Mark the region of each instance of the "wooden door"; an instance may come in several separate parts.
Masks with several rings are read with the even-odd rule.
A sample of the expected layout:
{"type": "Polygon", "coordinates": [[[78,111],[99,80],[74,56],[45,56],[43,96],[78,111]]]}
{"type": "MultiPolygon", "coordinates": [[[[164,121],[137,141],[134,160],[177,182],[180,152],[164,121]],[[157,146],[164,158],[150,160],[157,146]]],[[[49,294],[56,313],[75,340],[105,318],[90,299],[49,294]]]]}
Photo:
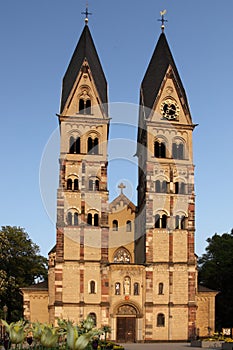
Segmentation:
{"type": "Polygon", "coordinates": [[[135,342],[135,317],[117,317],[117,341],[120,342],[124,343],[131,342],[135,342]]]}

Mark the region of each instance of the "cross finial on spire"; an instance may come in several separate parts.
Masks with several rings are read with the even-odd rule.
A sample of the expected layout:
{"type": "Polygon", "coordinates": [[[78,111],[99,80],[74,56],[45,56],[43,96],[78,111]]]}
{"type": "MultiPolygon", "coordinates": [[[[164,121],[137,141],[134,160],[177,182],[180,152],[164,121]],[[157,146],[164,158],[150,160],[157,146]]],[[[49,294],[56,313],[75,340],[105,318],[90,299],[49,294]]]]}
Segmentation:
{"type": "Polygon", "coordinates": [[[121,193],[122,195],[123,193],[123,189],[127,187],[122,183],[121,182],[118,186],[119,189],[120,187],[121,193]]]}
{"type": "Polygon", "coordinates": [[[86,4],[86,8],[85,12],[81,12],[82,15],[83,13],[86,17],[85,18],[85,23],[87,26],[88,22],[88,16],[93,14],[89,12],[88,9],[88,1],[86,4]]]}
{"type": "Polygon", "coordinates": [[[161,22],[161,29],[163,33],[164,31],[165,25],[164,24],[165,22],[169,22],[164,18],[164,14],[165,15],[167,11],[165,10],[161,11],[160,10],[161,19],[159,19],[157,20],[161,22]]]}

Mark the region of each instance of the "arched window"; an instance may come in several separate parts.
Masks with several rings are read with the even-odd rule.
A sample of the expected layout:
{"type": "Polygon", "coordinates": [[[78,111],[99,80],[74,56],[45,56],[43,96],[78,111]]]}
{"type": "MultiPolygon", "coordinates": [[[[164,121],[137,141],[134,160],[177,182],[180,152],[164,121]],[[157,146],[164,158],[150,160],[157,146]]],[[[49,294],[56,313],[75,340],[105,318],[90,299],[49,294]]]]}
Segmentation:
{"type": "Polygon", "coordinates": [[[181,160],[184,159],[184,145],[181,141],[179,142],[173,142],[172,147],[172,155],[173,159],[177,159],[181,160]]]}
{"type": "Polygon", "coordinates": [[[76,212],[72,213],[74,212],[69,211],[67,214],[67,225],[72,226],[78,226],[79,223],[78,218],[78,213],[76,212]]]}
{"type": "Polygon", "coordinates": [[[71,226],[72,224],[72,213],[70,212],[68,212],[67,217],[67,225],[71,226]]]}
{"type": "Polygon", "coordinates": [[[84,114],[91,114],[91,100],[89,99],[87,100],[86,101],[86,106],[84,107],[86,107],[85,111],[86,113],[84,114]]]}
{"type": "Polygon", "coordinates": [[[78,179],[74,179],[74,190],[77,191],[79,190],[79,183],[78,179]]]}
{"type": "Polygon", "coordinates": [[[127,232],[131,232],[132,230],[132,224],[130,220],[129,219],[126,223],[126,230],[127,232]]]}
{"type": "Polygon", "coordinates": [[[84,104],[84,100],[82,99],[80,99],[79,102],[79,112],[80,114],[84,114],[84,108],[85,108],[84,104]]]}
{"type": "Polygon", "coordinates": [[[88,153],[91,153],[93,146],[93,141],[91,137],[89,137],[87,143],[88,141],[88,153]]]}
{"type": "Polygon", "coordinates": [[[161,295],[163,294],[163,287],[164,287],[163,283],[159,283],[158,288],[158,294],[161,295]]]}
{"type": "Polygon", "coordinates": [[[184,215],[178,216],[180,215],[176,215],[175,220],[175,229],[185,229],[186,227],[186,217],[184,215]]]}
{"type": "Polygon", "coordinates": [[[96,326],[97,324],[97,318],[95,313],[90,313],[89,316],[93,321],[93,325],[96,326]]]}
{"type": "Polygon", "coordinates": [[[89,179],[89,184],[88,188],[89,186],[89,191],[99,191],[99,180],[97,179],[89,179]]]}
{"type": "Polygon", "coordinates": [[[79,104],[79,113],[82,114],[91,114],[91,100],[89,99],[86,100],[85,98],[85,100],[81,98],[80,97],[79,104]]]}
{"type": "Polygon", "coordinates": [[[130,255],[130,254],[127,249],[123,248],[119,248],[121,249],[118,249],[114,255],[114,263],[130,263],[131,258],[130,255]]]}
{"type": "Polygon", "coordinates": [[[167,216],[168,215],[164,214],[160,217],[159,213],[158,215],[157,213],[155,216],[155,228],[166,228],[167,226],[167,216]]]}
{"type": "Polygon", "coordinates": [[[72,180],[70,177],[67,181],[67,190],[72,190],[72,180]]]}
{"type": "Polygon", "coordinates": [[[87,218],[87,223],[88,225],[92,225],[92,214],[90,213],[88,213],[87,218]]]}
{"type": "Polygon", "coordinates": [[[113,228],[113,231],[118,231],[118,221],[117,220],[113,220],[112,224],[113,228]]]}
{"type": "Polygon", "coordinates": [[[69,153],[72,154],[80,154],[80,137],[77,137],[76,139],[72,136],[70,137],[69,146],[69,153]]]}
{"type": "Polygon", "coordinates": [[[115,295],[120,295],[121,293],[120,289],[121,285],[119,282],[116,282],[115,285],[115,295]]]}
{"type": "Polygon", "coordinates": [[[74,153],[75,145],[74,147],[75,141],[75,140],[73,136],[71,136],[69,142],[69,153],[73,154],[74,153]]]}
{"type": "Polygon", "coordinates": [[[158,158],[166,158],[166,146],[165,142],[159,141],[155,141],[154,144],[154,156],[158,158]]]}
{"type": "Polygon", "coordinates": [[[78,214],[76,211],[74,214],[74,226],[78,226],[78,214]]]}
{"type": "Polygon", "coordinates": [[[160,313],[157,315],[157,327],[164,327],[165,325],[165,318],[164,314],[160,313]]]}
{"type": "Polygon", "coordinates": [[[134,295],[139,295],[139,283],[135,282],[134,285],[134,295]]]}
{"type": "Polygon", "coordinates": [[[95,294],[96,292],[96,285],[95,281],[91,280],[93,281],[90,281],[90,294],[95,294]]]}
{"type": "Polygon", "coordinates": [[[99,215],[98,214],[94,214],[94,226],[99,226],[99,215]]]}
{"type": "Polygon", "coordinates": [[[186,190],[185,192],[185,183],[183,182],[175,182],[175,194],[185,194],[186,190]]]}
{"type": "Polygon", "coordinates": [[[167,226],[167,215],[163,214],[162,216],[161,225],[162,228],[166,228],[167,226]]]}
{"type": "Polygon", "coordinates": [[[93,137],[89,137],[87,143],[88,153],[91,154],[98,154],[99,152],[99,139],[97,137],[93,139],[91,138],[93,137]]]}
{"type": "Polygon", "coordinates": [[[94,154],[98,154],[99,153],[98,150],[98,146],[99,142],[98,138],[95,138],[93,142],[93,147],[94,145],[93,152],[94,154]]]}
{"type": "Polygon", "coordinates": [[[167,193],[167,183],[164,179],[164,181],[156,180],[155,185],[155,192],[158,193],[167,193]]]}
{"type": "Polygon", "coordinates": [[[157,214],[155,216],[155,228],[160,228],[160,216],[161,215],[157,214]]]}
{"type": "Polygon", "coordinates": [[[79,154],[80,154],[80,137],[77,137],[76,141],[75,142],[75,148],[74,153],[79,154]]]}

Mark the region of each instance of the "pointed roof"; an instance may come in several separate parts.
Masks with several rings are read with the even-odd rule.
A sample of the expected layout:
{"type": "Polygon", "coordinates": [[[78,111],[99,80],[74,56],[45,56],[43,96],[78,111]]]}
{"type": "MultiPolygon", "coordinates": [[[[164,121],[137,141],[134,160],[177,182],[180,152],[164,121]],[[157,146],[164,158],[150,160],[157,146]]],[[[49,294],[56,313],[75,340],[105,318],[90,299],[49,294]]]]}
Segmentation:
{"type": "Polygon", "coordinates": [[[88,25],[86,24],[81,35],[63,79],[62,90],[61,103],[60,112],[62,113],[63,109],[71,91],[82,66],[84,59],[87,60],[97,89],[101,100],[100,102],[103,104],[108,102],[107,97],[107,82],[99,59],[88,25]]]}
{"type": "Polygon", "coordinates": [[[151,109],[153,106],[166,73],[169,66],[169,64],[172,68],[174,73],[177,80],[178,85],[180,89],[188,109],[188,103],[185,91],[177,69],[164,32],[162,32],[160,36],[151,59],[143,80],[141,84],[141,104],[151,109]]]}

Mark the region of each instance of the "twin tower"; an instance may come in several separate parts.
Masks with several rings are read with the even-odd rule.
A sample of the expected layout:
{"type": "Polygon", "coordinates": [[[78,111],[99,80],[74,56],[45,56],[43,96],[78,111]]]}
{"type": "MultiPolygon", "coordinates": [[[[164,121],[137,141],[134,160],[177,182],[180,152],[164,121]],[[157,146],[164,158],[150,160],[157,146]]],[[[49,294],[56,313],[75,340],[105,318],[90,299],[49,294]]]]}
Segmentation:
{"type": "Polygon", "coordinates": [[[59,186],[57,194],[57,226],[56,245],[49,255],[49,320],[54,323],[61,317],[79,322],[90,315],[98,328],[106,324],[111,327],[110,339],[120,342],[134,341],[139,342],[158,340],[183,340],[191,338],[197,330],[197,312],[198,296],[196,259],[194,251],[195,212],[194,175],[192,148],[192,133],[195,126],[192,121],[185,91],[170,50],[164,33],[161,34],[141,85],[137,142],[138,172],[138,202],[136,207],[124,194],[122,184],[120,195],[109,204],[108,179],[107,173],[108,163],[107,151],[110,122],[108,111],[108,96],[106,79],[89,28],[86,23],[63,80],[60,112],[58,116],[60,128],[60,165],[59,186]]]}

